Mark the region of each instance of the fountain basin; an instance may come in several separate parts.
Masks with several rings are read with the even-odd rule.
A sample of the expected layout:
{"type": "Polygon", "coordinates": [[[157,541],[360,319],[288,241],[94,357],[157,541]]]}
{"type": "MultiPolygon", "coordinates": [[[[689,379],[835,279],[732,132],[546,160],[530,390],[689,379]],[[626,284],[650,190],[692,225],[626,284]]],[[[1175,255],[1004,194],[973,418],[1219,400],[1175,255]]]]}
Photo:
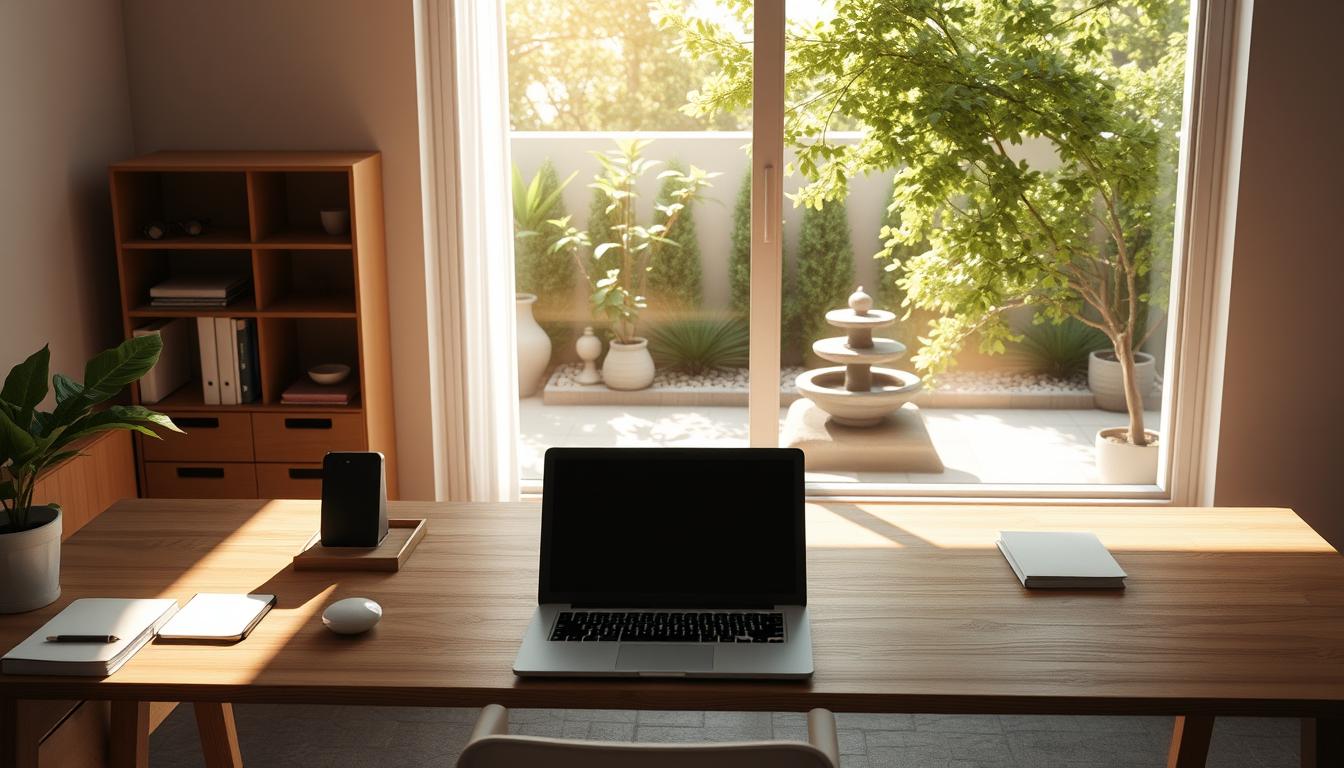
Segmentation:
{"type": "Polygon", "coordinates": [[[836,423],[849,426],[872,426],[878,424],[886,415],[899,409],[922,389],[922,381],[913,373],[886,368],[871,368],[872,384],[868,391],[851,392],[845,389],[846,366],[834,366],[807,371],[797,378],[796,384],[798,392],[829,414],[836,423]]]}

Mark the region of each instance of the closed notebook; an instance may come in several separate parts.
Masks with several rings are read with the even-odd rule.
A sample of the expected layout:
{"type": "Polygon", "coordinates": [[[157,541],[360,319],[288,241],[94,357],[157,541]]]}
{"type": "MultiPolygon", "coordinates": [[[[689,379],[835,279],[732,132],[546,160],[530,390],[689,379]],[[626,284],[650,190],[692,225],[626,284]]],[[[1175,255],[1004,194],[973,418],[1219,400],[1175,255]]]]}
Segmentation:
{"type": "Polygon", "coordinates": [[[997,545],[1024,586],[1031,588],[1123,588],[1126,574],[1095,534],[1087,532],[1035,532],[1003,531],[997,545]]]}
{"type": "Polygon", "coordinates": [[[166,624],[157,632],[161,641],[188,641],[225,642],[242,640],[260,621],[275,602],[275,594],[236,594],[198,593],[166,624]]]}
{"type": "Polygon", "coordinates": [[[83,598],[73,602],[0,659],[0,671],[11,674],[107,676],[115,672],[154,636],[155,631],[177,611],[177,601],[169,599],[83,598]],[[51,642],[48,637],[62,635],[110,635],[119,638],[114,642],[51,642]]]}

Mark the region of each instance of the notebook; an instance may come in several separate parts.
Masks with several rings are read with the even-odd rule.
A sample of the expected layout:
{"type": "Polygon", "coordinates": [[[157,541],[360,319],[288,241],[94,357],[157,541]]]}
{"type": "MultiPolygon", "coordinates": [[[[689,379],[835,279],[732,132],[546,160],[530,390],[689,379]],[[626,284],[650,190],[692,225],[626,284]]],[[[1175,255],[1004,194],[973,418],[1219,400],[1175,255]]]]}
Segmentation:
{"type": "Polygon", "coordinates": [[[83,598],[74,601],[35,632],[0,658],[0,671],[9,674],[106,676],[115,672],[150,640],[154,634],[177,610],[177,601],[170,599],[83,598]],[[51,642],[46,638],[58,635],[110,635],[120,638],[115,642],[51,642]]]}
{"type": "Polygon", "coordinates": [[[1077,589],[1081,588],[1122,589],[1127,573],[1121,568],[1095,534],[1084,532],[1035,532],[1003,531],[996,543],[1022,584],[1029,588],[1077,589]]]}
{"type": "Polygon", "coordinates": [[[245,638],[275,603],[275,594],[236,594],[198,593],[159,630],[158,637],[164,641],[214,641],[218,642],[239,641],[245,638]]]}

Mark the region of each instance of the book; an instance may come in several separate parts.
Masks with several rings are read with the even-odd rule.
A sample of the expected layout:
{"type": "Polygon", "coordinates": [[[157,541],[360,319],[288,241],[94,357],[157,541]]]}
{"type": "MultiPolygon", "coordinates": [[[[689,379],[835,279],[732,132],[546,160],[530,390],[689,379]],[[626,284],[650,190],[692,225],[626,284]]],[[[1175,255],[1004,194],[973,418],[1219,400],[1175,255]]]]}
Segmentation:
{"type": "Polygon", "coordinates": [[[235,326],[231,318],[214,318],[215,336],[220,401],[222,405],[240,405],[237,385],[238,375],[238,364],[235,326]]]}
{"type": "Polygon", "coordinates": [[[82,598],[74,601],[35,632],[0,658],[0,671],[7,674],[105,676],[115,672],[150,640],[158,629],[173,616],[179,606],[174,599],[82,598]],[[60,635],[110,635],[119,638],[114,642],[51,642],[47,638],[60,635]]]}
{"type": "Polygon", "coordinates": [[[248,276],[229,276],[181,276],[170,278],[151,287],[149,293],[151,299],[226,299],[241,292],[248,282],[248,276]]]}
{"type": "Polygon", "coordinates": [[[276,596],[272,594],[240,594],[198,593],[169,620],[158,632],[160,641],[181,641],[234,642],[243,640],[261,620],[275,603],[276,596]]]}
{"type": "Polygon", "coordinates": [[[206,317],[199,317],[197,322],[203,403],[207,405],[220,405],[221,401],[218,383],[218,360],[216,352],[216,340],[214,318],[206,317]]]}
{"type": "Polygon", "coordinates": [[[285,404],[305,404],[346,405],[352,402],[357,393],[358,381],[354,375],[339,384],[331,385],[320,385],[306,378],[296,381],[283,391],[280,401],[285,404]]]}
{"type": "Polygon", "coordinates": [[[240,403],[253,403],[260,399],[260,384],[259,355],[257,347],[256,321],[244,319],[235,319],[238,369],[238,390],[240,403]]]}
{"type": "Polygon", "coordinates": [[[159,320],[133,330],[133,337],[157,335],[162,339],[162,350],[157,364],[139,380],[141,403],[154,404],[175,391],[189,380],[191,367],[190,352],[190,337],[191,331],[188,319],[159,320]]]}
{"type": "Polygon", "coordinates": [[[1037,532],[1003,531],[996,544],[1022,584],[1027,588],[1086,589],[1122,589],[1127,575],[1096,536],[1088,532],[1037,532]]]}

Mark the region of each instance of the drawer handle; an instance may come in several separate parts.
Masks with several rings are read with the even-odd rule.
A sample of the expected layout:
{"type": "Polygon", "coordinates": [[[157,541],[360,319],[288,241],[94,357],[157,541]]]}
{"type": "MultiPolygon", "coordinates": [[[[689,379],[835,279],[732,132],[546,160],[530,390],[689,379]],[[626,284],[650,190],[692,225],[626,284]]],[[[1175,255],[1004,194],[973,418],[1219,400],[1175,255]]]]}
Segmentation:
{"type": "Polygon", "coordinates": [[[330,429],[334,426],[331,418],[285,418],[284,423],[286,429],[330,429]]]}
{"type": "Polygon", "coordinates": [[[191,478],[196,479],[222,479],[225,475],[225,470],[221,467],[178,467],[176,470],[177,477],[185,479],[191,478]]]}
{"type": "Polygon", "coordinates": [[[289,478],[295,480],[310,480],[315,479],[320,481],[323,477],[323,470],[320,468],[288,468],[288,474],[289,478]]]}
{"type": "Polygon", "coordinates": [[[218,429],[220,425],[218,417],[177,417],[173,419],[174,423],[181,427],[187,428],[204,429],[218,429]]]}

